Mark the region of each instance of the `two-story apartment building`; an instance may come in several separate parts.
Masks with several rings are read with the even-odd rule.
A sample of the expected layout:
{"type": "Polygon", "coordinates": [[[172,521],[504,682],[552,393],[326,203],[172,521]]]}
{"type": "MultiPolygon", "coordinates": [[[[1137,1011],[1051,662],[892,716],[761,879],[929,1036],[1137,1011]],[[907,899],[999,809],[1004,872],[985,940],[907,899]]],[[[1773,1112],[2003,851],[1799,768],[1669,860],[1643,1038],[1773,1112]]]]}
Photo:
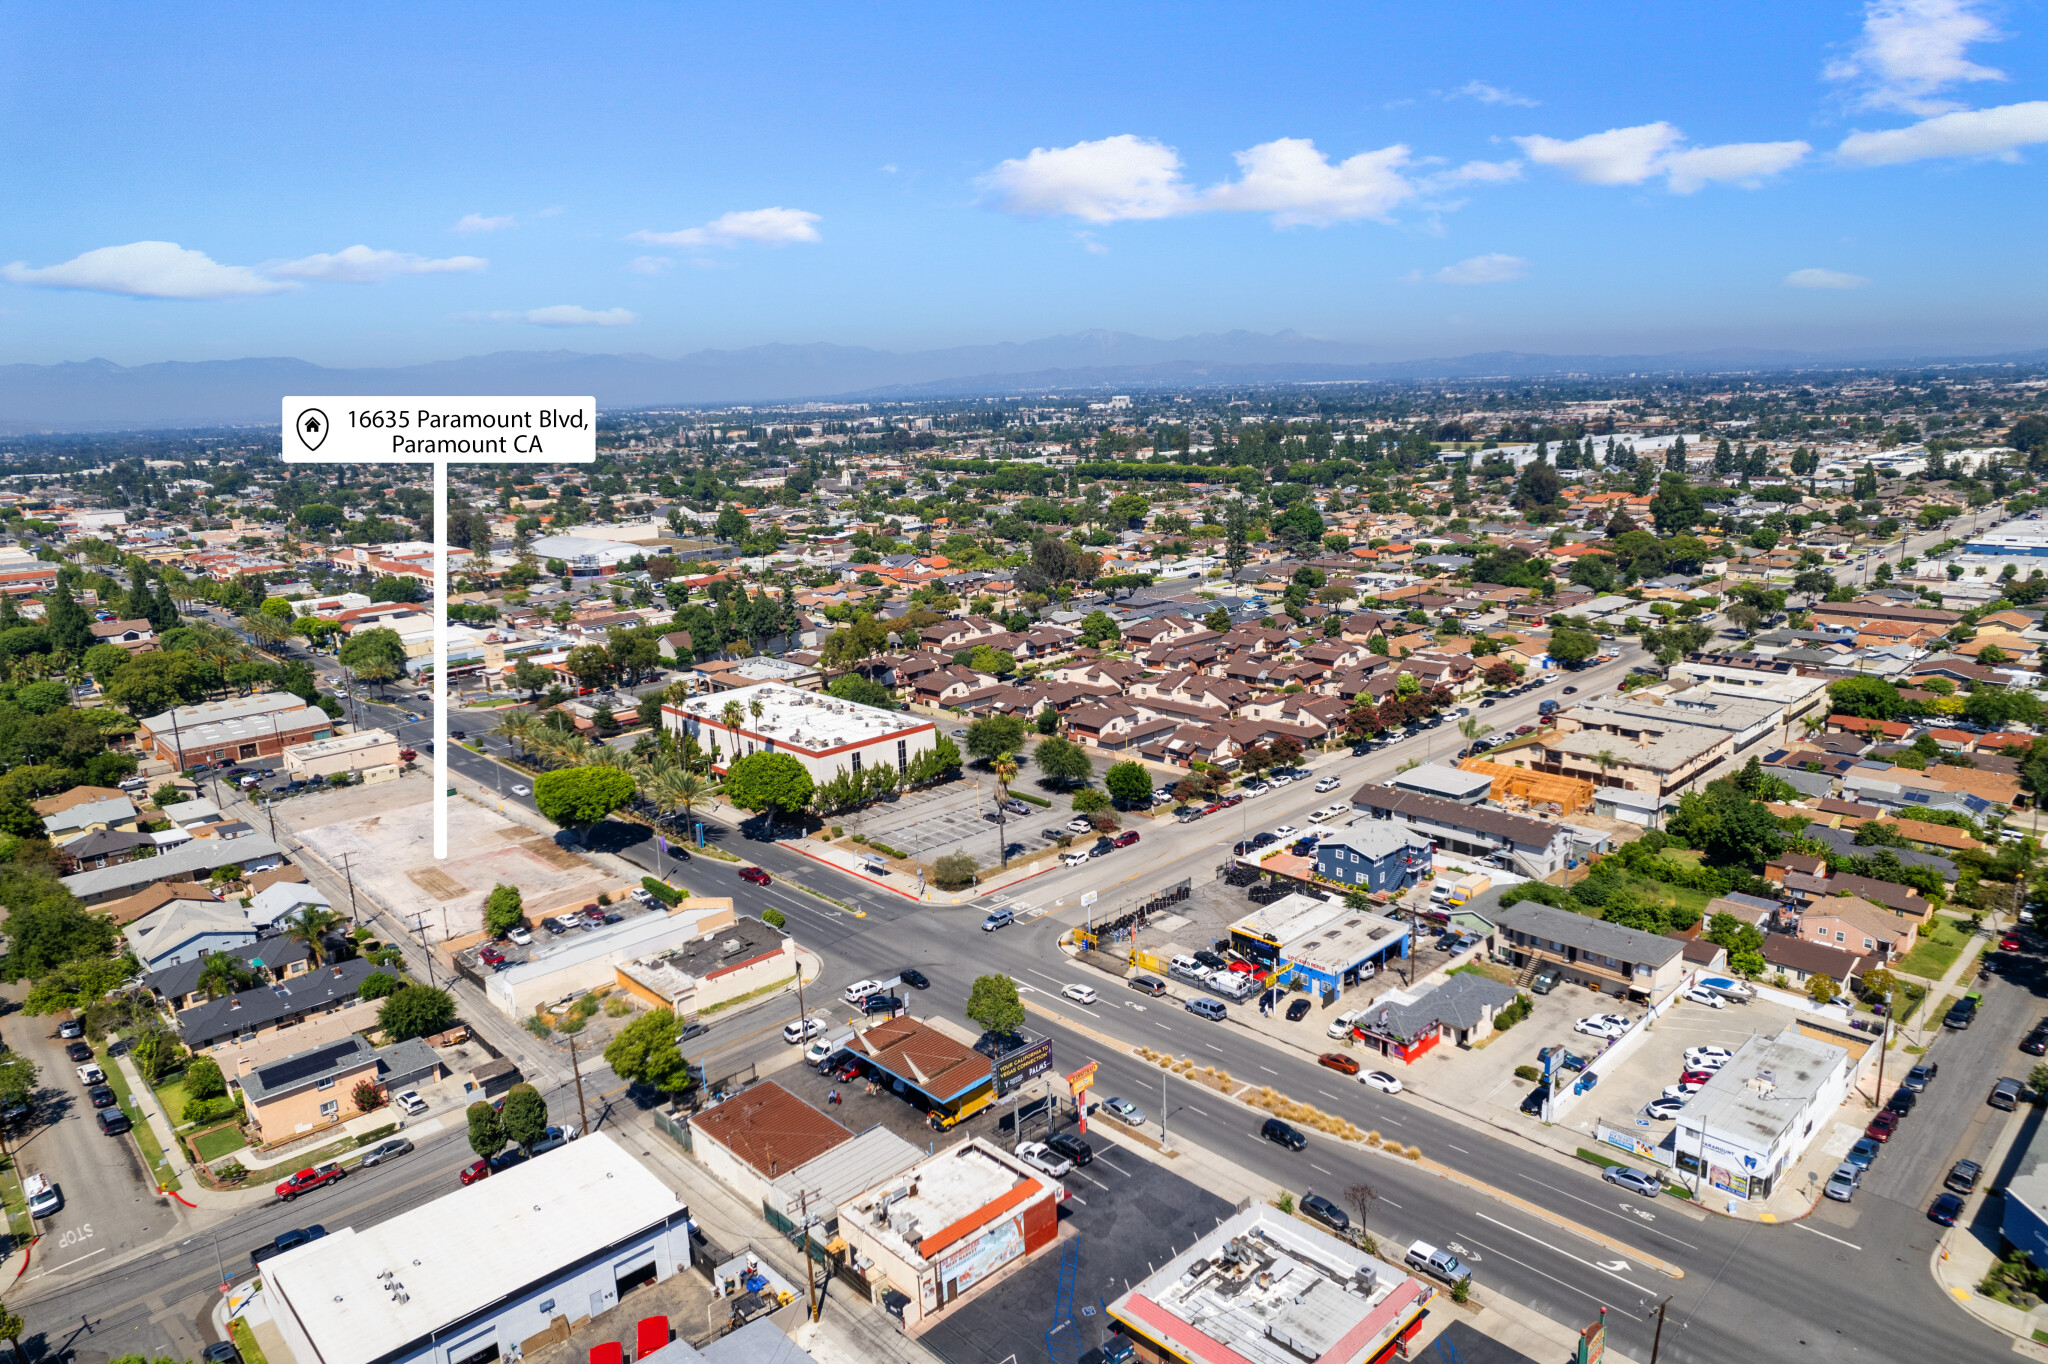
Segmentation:
{"type": "Polygon", "coordinates": [[[1498,940],[1512,963],[1530,977],[1546,969],[1554,970],[1563,981],[1594,987],[1605,993],[1657,1004],[1681,983],[1688,969],[1682,955],[1683,942],[1527,900],[1500,909],[1498,890],[1491,890],[1472,901],[1472,909],[1499,924],[1498,940]]]}

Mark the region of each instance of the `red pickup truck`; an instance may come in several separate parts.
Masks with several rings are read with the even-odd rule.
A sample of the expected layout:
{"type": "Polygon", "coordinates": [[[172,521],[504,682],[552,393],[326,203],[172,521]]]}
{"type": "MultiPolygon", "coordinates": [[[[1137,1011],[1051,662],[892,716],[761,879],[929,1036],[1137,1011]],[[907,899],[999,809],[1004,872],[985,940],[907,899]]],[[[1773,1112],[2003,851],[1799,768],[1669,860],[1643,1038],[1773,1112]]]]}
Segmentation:
{"type": "Polygon", "coordinates": [[[328,1162],[318,1166],[301,1170],[275,1186],[274,1192],[281,1200],[290,1201],[299,1195],[344,1178],[345,1172],[338,1162],[328,1162]]]}

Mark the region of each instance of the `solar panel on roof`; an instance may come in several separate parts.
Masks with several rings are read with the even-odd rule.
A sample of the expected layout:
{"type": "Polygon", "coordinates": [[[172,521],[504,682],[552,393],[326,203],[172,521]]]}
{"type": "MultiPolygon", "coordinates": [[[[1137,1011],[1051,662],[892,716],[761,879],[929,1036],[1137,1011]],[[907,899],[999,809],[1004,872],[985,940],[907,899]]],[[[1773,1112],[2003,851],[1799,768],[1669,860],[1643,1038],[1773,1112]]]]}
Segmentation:
{"type": "Polygon", "coordinates": [[[289,1058],[260,1069],[263,1086],[271,1089],[290,1084],[328,1070],[343,1060],[356,1054],[359,1044],[353,1039],[289,1058]]]}

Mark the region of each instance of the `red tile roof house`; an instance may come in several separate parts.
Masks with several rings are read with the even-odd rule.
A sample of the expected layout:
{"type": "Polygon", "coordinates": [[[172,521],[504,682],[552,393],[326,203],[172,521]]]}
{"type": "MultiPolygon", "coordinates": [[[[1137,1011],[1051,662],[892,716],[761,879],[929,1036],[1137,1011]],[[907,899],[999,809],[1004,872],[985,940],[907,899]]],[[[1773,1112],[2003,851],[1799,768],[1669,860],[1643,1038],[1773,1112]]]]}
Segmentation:
{"type": "Polygon", "coordinates": [[[1901,722],[1889,722],[1842,714],[1834,714],[1827,717],[1826,728],[1828,733],[1851,733],[1870,738],[1882,737],[1894,741],[1902,741],[1910,735],[1913,727],[1901,722]]]}

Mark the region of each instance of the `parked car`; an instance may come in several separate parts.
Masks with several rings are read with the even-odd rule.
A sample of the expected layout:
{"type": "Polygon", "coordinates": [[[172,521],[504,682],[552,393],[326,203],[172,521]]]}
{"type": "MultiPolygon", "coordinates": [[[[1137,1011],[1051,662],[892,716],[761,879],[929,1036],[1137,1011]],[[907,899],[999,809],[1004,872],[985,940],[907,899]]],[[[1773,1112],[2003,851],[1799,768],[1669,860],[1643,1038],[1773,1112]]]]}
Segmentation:
{"type": "Polygon", "coordinates": [[[1078,816],[1068,821],[1066,827],[1068,831],[1077,834],[1091,832],[1094,827],[1092,821],[1085,817],[1078,816]]]}
{"type": "Polygon", "coordinates": [[[1146,1120],[1144,1112],[1129,1101],[1119,1097],[1112,1097],[1101,1101],[1100,1108],[1128,1126],[1142,1126],[1146,1120]]]}
{"type": "Polygon", "coordinates": [[[66,1053],[70,1061],[76,1063],[92,1061],[94,1054],[90,1045],[82,1041],[70,1042],[66,1047],[66,1053]]]}
{"type": "Polygon", "coordinates": [[[103,1109],[115,1107],[118,1103],[118,1097],[110,1087],[103,1084],[91,1088],[87,1094],[94,1109],[103,1109]]]}
{"type": "Polygon", "coordinates": [[[1881,1148],[1879,1143],[1866,1136],[1858,1139],[1845,1158],[1847,1162],[1866,1169],[1873,1163],[1881,1148]]]}
{"type": "Polygon", "coordinates": [[[1334,776],[1328,776],[1317,782],[1313,788],[1315,792],[1322,793],[1336,789],[1341,783],[1340,779],[1334,776]]]}
{"type": "Polygon", "coordinates": [[[300,1195],[314,1190],[327,1184],[337,1182],[345,1177],[345,1172],[338,1161],[330,1161],[317,1166],[300,1170],[275,1186],[274,1191],[277,1197],[285,1201],[291,1201],[300,1195]]]}
{"type": "Polygon", "coordinates": [[[62,1208],[64,1201],[61,1189],[45,1174],[40,1172],[29,1176],[23,1182],[23,1189],[31,1218],[41,1218],[51,1216],[62,1208]]]}
{"type": "Polygon", "coordinates": [[[1410,1268],[1454,1284],[1471,1279],[1471,1271],[1452,1254],[1425,1242],[1417,1241],[1409,1246],[1403,1259],[1410,1268]]]}
{"type": "Polygon", "coordinates": [[[1268,1118],[1262,1126],[1261,1137],[1294,1151],[1304,1150],[1307,1143],[1305,1135],[1289,1124],[1277,1118],[1268,1118]]]}
{"type": "Polygon", "coordinates": [[[1681,1098],[1668,1098],[1660,1097],[1647,1103],[1642,1110],[1644,1116],[1655,1121],[1667,1121],[1675,1119],[1676,1115],[1685,1108],[1685,1100],[1681,1098]]]}
{"type": "Polygon", "coordinates": [[[1310,1194],[1304,1197],[1300,1205],[1303,1213],[1340,1233],[1348,1233],[1350,1222],[1347,1213],[1330,1200],[1320,1195],[1310,1194]]]}
{"type": "Polygon", "coordinates": [[[1397,1094],[1402,1092],[1403,1086],[1399,1078],[1387,1072],[1381,1071],[1366,1071],[1359,1076],[1361,1083],[1387,1094],[1397,1094]]]}
{"type": "Polygon", "coordinates": [[[1154,998],[1164,995],[1167,987],[1164,981],[1150,975],[1142,975],[1131,978],[1128,982],[1130,988],[1154,998]]]}
{"type": "Polygon", "coordinates": [[[2039,1056],[2048,1055],[2048,1028],[2038,1027],[2032,1031],[2018,1044],[2020,1050],[2030,1055],[2039,1056]]]}
{"type": "Polygon", "coordinates": [[[1901,1087],[1889,1099],[1886,1106],[1887,1110],[1896,1113],[1902,1117],[1910,1113],[1917,1100],[1917,1096],[1912,1090],[1901,1087]]]}
{"type": "Polygon", "coordinates": [[[1712,1078],[1715,1072],[1706,1070],[1695,1070],[1689,1069],[1681,1073],[1680,1083],[1692,1085],[1704,1085],[1712,1078]]]}
{"type": "Polygon", "coordinates": [[[1288,1022],[1299,1022],[1307,1016],[1311,1008],[1311,1002],[1305,998],[1298,998],[1288,1005],[1285,1015],[1288,1022]]]}
{"type": "Polygon", "coordinates": [[[804,1042],[824,1031],[827,1025],[823,1020],[816,1018],[805,1018],[790,1021],[782,1030],[782,1036],[786,1044],[795,1045],[804,1042]]]}
{"type": "Polygon", "coordinates": [[[1560,982],[1560,973],[1554,969],[1544,969],[1531,981],[1531,990],[1540,995],[1546,995],[1552,992],[1560,982]]]}
{"type": "Polygon", "coordinates": [[[1725,1007],[1726,1001],[1721,995],[1699,986],[1693,986],[1685,992],[1684,997],[1687,1001],[1697,1003],[1717,1010],[1725,1007]]]}
{"type": "Polygon", "coordinates": [[[525,926],[521,925],[512,927],[506,934],[507,940],[516,945],[523,946],[529,946],[533,941],[531,932],[525,926]]]}
{"type": "Polygon", "coordinates": [[[1953,1192],[1944,1192],[1937,1195],[1930,1207],[1928,1215],[1930,1219],[1938,1224],[1951,1227],[1955,1226],[1964,1209],[1965,1201],[1963,1197],[1953,1192]]]}
{"type": "Polygon", "coordinates": [[[1521,1112],[1529,1116],[1542,1117],[1549,1095],[1548,1087],[1538,1084],[1521,1102],[1519,1106],[1521,1112]]]}
{"type": "Polygon", "coordinates": [[[1837,1201],[1850,1202],[1860,1184],[1863,1171],[1853,1164],[1844,1162],[1837,1166],[1824,1187],[1824,1196],[1837,1201]]]}
{"type": "Polygon", "coordinates": [[[89,1087],[94,1086],[104,1085],[106,1080],[105,1073],[97,1063],[89,1061],[75,1068],[77,1075],[81,1083],[89,1087]]]}
{"type": "Polygon", "coordinates": [[[1620,1165],[1613,1165],[1603,1168],[1601,1177],[1607,1182],[1648,1197],[1655,1197],[1661,1194],[1663,1187],[1661,1179],[1651,1173],[1620,1165]]]}
{"type": "Polygon", "coordinates": [[[738,875],[741,880],[760,886],[765,887],[772,884],[772,878],[766,871],[754,866],[744,866],[739,870],[738,875]]]}
{"type": "Polygon", "coordinates": [[[321,1238],[327,1234],[323,1226],[316,1224],[305,1228],[290,1229],[280,1234],[271,1241],[255,1248],[249,1253],[252,1266],[259,1268],[264,1261],[280,1253],[321,1238]]]}
{"type": "Polygon", "coordinates": [[[488,1161],[480,1159],[463,1166],[459,1173],[460,1184],[465,1187],[488,1177],[492,1171],[488,1161]]]}
{"type": "Polygon", "coordinates": [[[393,1102],[402,1112],[409,1116],[418,1116],[428,1111],[428,1104],[414,1091],[408,1090],[397,1097],[393,1102]]]}
{"type": "Polygon", "coordinates": [[[119,1109],[108,1109],[97,1112],[95,1116],[104,1135],[118,1135],[128,1132],[132,1125],[128,1116],[119,1109]]]}
{"type": "Polygon", "coordinates": [[[1938,1075],[1938,1063],[1927,1062],[1915,1066],[1909,1071],[1903,1082],[1904,1087],[1916,1093],[1924,1092],[1928,1085],[1938,1075]]]}
{"type": "Polygon", "coordinates": [[[1092,1148],[1086,1140],[1074,1132],[1062,1132],[1048,1138],[1045,1143],[1046,1148],[1078,1167],[1085,1166],[1093,1161],[1092,1148]]]}
{"type": "Polygon", "coordinates": [[[1947,1188],[1966,1194],[1974,1190],[1982,1174],[1982,1167],[1979,1163],[1969,1160],[1960,1160],[1953,1166],[1944,1179],[1944,1183],[1947,1188]]]}
{"type": "Polygon", "coordinates": [[[1577,1020],[1574,1025],[1574,1031],[1583,1034],[1611,1039],[1619,1038],[1626,1032],[1626,1026],[1615,1022],[1610,1015],[1598,1015],[1577,1020]]]}
{"type": "Polygon", "coordinates": [[[1067,852],[1060,857],[1060,865],[1065,868],[1071,868],[1083,866],[1090,860],[1090,854],[1086,849],[1067,852]]]}
{"type": "Polygon", "coordinates": [[[1134,845],[1140,841],[1140,834],[1136,831],[1127,830],[1117,834],[1110,841],[1115,848],[1122,848],[1134,845]]]}
{"type": "Polygon", "coordinates": [[[371,1168],[411,1152],[415,1149],[411,1141],[402,1137],[393,1137],[380,1142],[365,1152],[359,1163],[359,1168],[371,1168]]]}
{"type": "Polygon", "coordinates": [[[65,1019],[58,1022],[57,1035],[58,1039],[78,1039],[83,1037],[83,1025],[81,1021],[76,1019],[65,1019]]]}
{"type": "Polygon", "coordinates": [[[1688,1069],[1717,1070],[1732,1059],[1733,1053],[1729,1048],[1710,1045],[1690,1047],[1684,1054],[1684,1065],[1688,1069]]]}
{"type": "Polygon", "coordinates": [[[1361,1068],[1360,1063],[1354,1058],[1343,1053],[1333,1052],[1321,1054],[1318,1059],[1319,1065],[1347,1075],[1357,1075],[1361,1068]]]}
{"type": "Polygon", "coordinates": [[[1072,1162],[1054,1152],[1043,1142],[1027,1141],[1015,1147],[1015,1154],[1026,1164],[1056,1178],[1070,1173],[1073,1168],[1072,1162]]]}
{"type": "Polygon", "coordinates": [[[1897,1113],[1887,1110],[1879,1111],[1867,1126],[1865,1135],[1868,1139],[1881,1143],[1888,1142],[1897,1129],[1899,1118],[1897,1113]]]}

